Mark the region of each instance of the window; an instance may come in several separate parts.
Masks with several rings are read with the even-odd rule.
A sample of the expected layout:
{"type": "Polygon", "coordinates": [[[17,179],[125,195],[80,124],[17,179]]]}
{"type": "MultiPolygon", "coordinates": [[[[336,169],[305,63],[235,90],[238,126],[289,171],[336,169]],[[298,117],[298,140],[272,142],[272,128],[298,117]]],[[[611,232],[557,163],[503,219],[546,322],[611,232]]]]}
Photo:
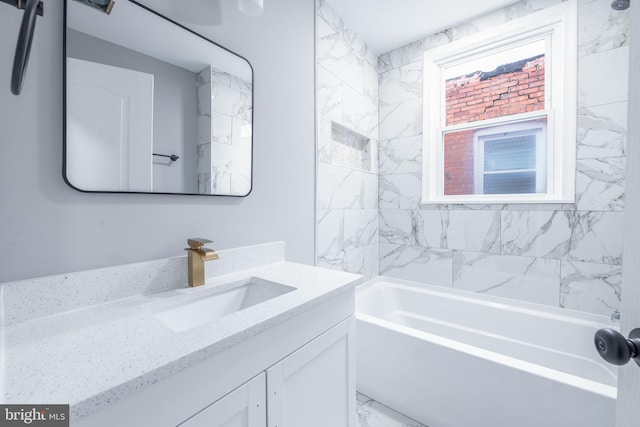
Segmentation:
{"type": "Polygon", "coordinates": [[[425,53],[423,203],[515,203],[573,202],[575,190],[576,88],[576,2],[572,0],[493,29],[429,51],[425,53]]]}
{"type": "Polygon", "coordinates": [[[539,194],[547,192],[546,177],[546,121],[541,120],[536,122],[527,122],[489,128],[474,133],[474,194],[539,194]]]}

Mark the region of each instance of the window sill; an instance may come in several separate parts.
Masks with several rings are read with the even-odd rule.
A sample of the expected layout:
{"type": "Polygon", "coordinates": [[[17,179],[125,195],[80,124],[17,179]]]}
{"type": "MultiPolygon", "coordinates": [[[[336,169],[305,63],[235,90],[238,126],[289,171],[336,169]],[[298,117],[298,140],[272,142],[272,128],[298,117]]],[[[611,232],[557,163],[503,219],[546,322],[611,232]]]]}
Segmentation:
{"type": "Polygon", "coordinates": [[[571,204],[575,203],[575,198],[571,198],[551,197],[547,195],[541,196],[522,195],[522,196],[511,195],[508,197],[501,196],[491,197],[484,195],[477,197],[466,195],[457,197],[453,196],[424,199],[421,201],[421,205],[478,205],[485,205],[498,204],[502,205],[509,204],[571,204]]]}

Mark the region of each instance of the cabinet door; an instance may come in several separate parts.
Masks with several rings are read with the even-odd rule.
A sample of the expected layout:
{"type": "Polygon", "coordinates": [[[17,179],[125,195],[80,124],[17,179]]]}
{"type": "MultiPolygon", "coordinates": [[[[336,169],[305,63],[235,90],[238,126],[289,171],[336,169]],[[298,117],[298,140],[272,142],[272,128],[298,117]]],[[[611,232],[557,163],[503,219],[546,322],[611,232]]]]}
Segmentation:
{"type": "Polygon", "coordinates": [[[331,329],[267,370],[268,427],[354,427],[356,414],[355,407],[355,370],[354,319],[350,318],[331,329]]]}
{"type": "Polygon", "coordinates": [[[266,393],[265,374],[262,373],[209,406],[186,421],[180,424],[180,427],[266,427],[266,393]]]}

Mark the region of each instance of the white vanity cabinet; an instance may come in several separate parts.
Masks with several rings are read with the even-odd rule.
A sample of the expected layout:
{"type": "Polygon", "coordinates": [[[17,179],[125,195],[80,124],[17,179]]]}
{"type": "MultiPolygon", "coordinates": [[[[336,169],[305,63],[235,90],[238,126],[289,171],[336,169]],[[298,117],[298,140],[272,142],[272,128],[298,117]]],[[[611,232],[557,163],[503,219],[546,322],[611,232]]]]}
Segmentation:
{"type": "Polygon", "coordinates": [[[355,388],[353,319],[349,319],[341,323],[296,351],[261,374],[214,403],[180,425],[182,427],[353,427],[355,420],[355,388]]]}
{"type": "Polygon", "coordinates": [[[354,333],[355,323],[350,319],[338,325],[298,350],[267,370],[268,427],[353,427],[355,422],[355,370],[354,333]]]}
{"type": "Polygon", "coordinates": [[[71,427],[127,427],[131,426],[180,427],[354,427],[356,419],[355,404],[355,345],[354,290],[350,289],[314,306],[235,345],[137,392],[129,394],[101,411],[80,420],[72,420],[71,427]]]}
{"type": "Polygon", "coordinates": [[[265,372],[261,374],[241,386],[184,422],[179,425],[181,427],[264,427],[266,424],[267,414],[266,397],[265,393],[266,385],[266,377],[265,372]]]}

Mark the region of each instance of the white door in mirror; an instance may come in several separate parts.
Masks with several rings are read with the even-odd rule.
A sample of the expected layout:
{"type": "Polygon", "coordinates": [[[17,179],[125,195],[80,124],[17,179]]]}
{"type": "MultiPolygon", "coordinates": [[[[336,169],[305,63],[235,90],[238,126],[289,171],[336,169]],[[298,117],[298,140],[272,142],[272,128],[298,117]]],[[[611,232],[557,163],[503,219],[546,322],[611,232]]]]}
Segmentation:
{"type": "Polygon", "coordinates": [[[66,176],[69,182],[81,190],[98,191],[133,191],[152,192],[153,102],[154,75],[72,58],[67,58],[67,119],[66,176]]]}

